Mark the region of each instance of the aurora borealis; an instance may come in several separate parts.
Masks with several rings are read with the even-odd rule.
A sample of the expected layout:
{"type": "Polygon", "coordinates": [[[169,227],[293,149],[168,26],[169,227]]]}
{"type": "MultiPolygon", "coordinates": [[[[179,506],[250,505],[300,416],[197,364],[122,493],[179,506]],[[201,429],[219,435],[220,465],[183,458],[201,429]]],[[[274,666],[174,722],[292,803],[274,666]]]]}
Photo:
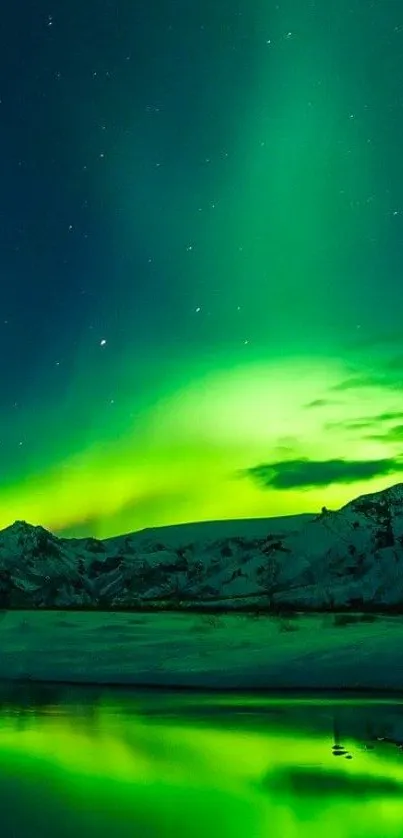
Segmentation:
{"type": "Polygon", "coordinates": [[[403,15],[398,1],[262,0],[124,0],[54,4],[41,1],[23,11],[13,3],[4,14],[1,39],[0,342],[0,527],[20,518],[60,533],[103,537],[143,527],[197,520],[288,514],[339,506],[357,494],[385,487],[403,478],[402,287],[403,252],[403,15]]]}
{"type": "Polygon", "coordinates": [[[371,838],[397,838],[401,833],[402,768],[399,748],[370,736],[369,730],[383,731],[388,726],[401,731],[401,703],[349,700],[269,698],[265,697],[179,695],[151,691],[104,694],[79,692],[64,696],[57,688],[47,696],[43,684],[17,704],[15,690],[10,705],[3,706],[0,715],[0,795],[5,835],[39,836],[48,830],[66,837],[76,834],[118,835],[128,838],[137,827],[144,835],[185,838],[190,835],[200,838],[206,835],[240,838],[250,831],[257,838],[266,838],[270,833],[307,838],[313,834],[328,834],[333,838],[350,838],[360,833],[371,838]],[[335,758],[333,748],[335,728],[340,726],[346,750],[335,758]]]}

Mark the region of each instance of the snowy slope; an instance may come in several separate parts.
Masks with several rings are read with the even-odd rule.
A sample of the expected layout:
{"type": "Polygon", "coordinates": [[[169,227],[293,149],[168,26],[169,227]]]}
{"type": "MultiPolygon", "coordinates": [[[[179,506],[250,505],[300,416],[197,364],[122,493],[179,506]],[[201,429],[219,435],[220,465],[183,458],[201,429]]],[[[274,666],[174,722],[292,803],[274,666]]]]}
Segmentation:
{"type": "Polygon", "coordinates": [[[0,532],[0,607],[25,607],[167,608],[212,607],[235,610],[254,608],[336,609],[346,607],[390,608],[403,606],[403,483],[384,491],[360,497],[336,512],[323,511],[319,516],[305,515],[252,521],[216,522],[144,531],[106,540],[57,538],[42,528],[19,522],[0,532]]]}

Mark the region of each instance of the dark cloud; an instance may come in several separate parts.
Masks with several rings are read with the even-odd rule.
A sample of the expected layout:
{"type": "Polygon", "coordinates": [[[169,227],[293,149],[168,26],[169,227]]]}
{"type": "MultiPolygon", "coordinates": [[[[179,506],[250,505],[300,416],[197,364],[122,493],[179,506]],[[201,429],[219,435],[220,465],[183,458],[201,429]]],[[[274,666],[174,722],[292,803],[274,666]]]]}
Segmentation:
{"type": "MultiPolygon", "coordinates": [[[[352,431],[367,430],[373,429],[382,424],[397,420],[403,420],[403,412],[399,411],[393,412],[385,412],[371,416],[361,417],[354,419],[342,421],[325,423],[324,428],[331,431],[335,429],[352,430],[352,431]]],[[[385,435],[389,432],[385,431],[385,435]]]]}
{"type": "Polygon", "coordinates": [[[401,442],[403,439],[403,424],[398,424],[382,432],[368,435],[368,438],[380,441],[387,442],[401,442]]]}
{"type": "Polygon", "coordinates": [[[348,390],[375,387],[390,387],[391,383],[390,379],[383,375],[375,374],[365,374],[367,375],[354,376],[339,383],[331,386],[330,391],[343,392],[348,390]]]}
{"type": "Polygon", "coordinates": [[[305,407],[308,409],[322,407],[332,405],[336,403],[332,400],[324,398],[318,398],[306,404],[305,407]]]}
{"type": "MultiPolygon", "coordinates": [[[[384,388],[396,390],[403,389],[403,355],[399,355],[391,358],[381,358],[377,361],[376,368],[364,371],[352,368],[347,371],[347,377],[335,384],[331,385],[328,389],[328,393],[341,393],[352,390],[358,390],[366,388],[384,388]]],[[[336,400],[324,396],[316,399],[306,404],[304,407],[308,409],[322,407],[341,403],[336,400]]]]}
{"type": "Polygon", "coordinates": [[[382,422],[393,421],[396,419],[403,419],[403,411],[397,411],[393,412],[386,412],[379,414],[375,417],[374,418],[374,422],[377,421],[382,422]]]}
{"type": "Polygon", "coordinates": [[[394,371],[390,370],[389,374],[381,373],[357,376],[346,379],[338,384],[332,386],[330,389],[336,392],[341,392],[354,389],[373,388],[383,388],[391,390],[399,390],[403,389],[403,370],[395,368],[394,371]],[[399,373],[397,375],[391,373],[399,373]]]}
{"type": "Polygon", "coordinates": [[[343,427],[343,430],[351,430],[355,431],[360,430],[367,430],[373,427],[376,422],[371,418],[366,419],[362,419],[352,420],[347,420],[343,422],[329,422],[324,425],[325,429],[332,431],[336,429],[339,430],[343,427]]]}
{"type": "Polygon", "coordinates": [[[336,483],[349,484],[364,479],[368,479],[378,476],[384,476],[403,470],[403,462],[393,458],[362,461],[335,459],[324,461],[316,461],[305,459],[291,460],[269,464],[261,464],[246,470],[243,474],[251,478],[263,488],[273,488],[286,490],[296,488],[309,488],[317,486],[325,486],[336,483]]]}

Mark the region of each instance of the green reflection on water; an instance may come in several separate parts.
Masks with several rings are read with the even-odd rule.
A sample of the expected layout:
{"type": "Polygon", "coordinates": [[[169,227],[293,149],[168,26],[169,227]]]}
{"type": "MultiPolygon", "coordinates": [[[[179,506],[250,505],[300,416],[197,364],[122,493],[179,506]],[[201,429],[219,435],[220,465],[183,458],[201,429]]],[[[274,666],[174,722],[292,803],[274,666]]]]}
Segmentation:
{"type": "Polygon", "coordinates": [[[30,695],[4,693],[0,698],[0,804],[2,815],[1,838],[41,838],[45,835],[70,836],[96,834],[99,838],[129,836],[175,838],[251,838],[323,836],[330,838],[400,838],[403,834],[403,755],[398,745],[403,739],[403,705],[398,702],[376,702],[321,700],[231,696],[214,697],[180,694],[70,691],[64,694],[45,689],[30,695]]]}

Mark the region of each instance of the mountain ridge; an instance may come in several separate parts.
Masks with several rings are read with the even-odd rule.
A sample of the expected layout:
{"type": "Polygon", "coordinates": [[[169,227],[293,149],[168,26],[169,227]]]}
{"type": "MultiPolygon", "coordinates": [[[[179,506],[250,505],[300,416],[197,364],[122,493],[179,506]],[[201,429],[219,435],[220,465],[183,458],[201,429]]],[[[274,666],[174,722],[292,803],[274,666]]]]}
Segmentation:
{"type": "Polygon", "coordinates": [[[277,609],[313,610],[362,609],[403,609],[403,482],[384,490],[359,496],[336,511],[323,510],[318,514],[228,522],[209,522],[143,530],[106,539],[59,537],[40,527],[19,520],[0,531],[0,608],[28,608],[169,609],[210,608],[233,611],[251,609],[271,611],[277,609]]]}

